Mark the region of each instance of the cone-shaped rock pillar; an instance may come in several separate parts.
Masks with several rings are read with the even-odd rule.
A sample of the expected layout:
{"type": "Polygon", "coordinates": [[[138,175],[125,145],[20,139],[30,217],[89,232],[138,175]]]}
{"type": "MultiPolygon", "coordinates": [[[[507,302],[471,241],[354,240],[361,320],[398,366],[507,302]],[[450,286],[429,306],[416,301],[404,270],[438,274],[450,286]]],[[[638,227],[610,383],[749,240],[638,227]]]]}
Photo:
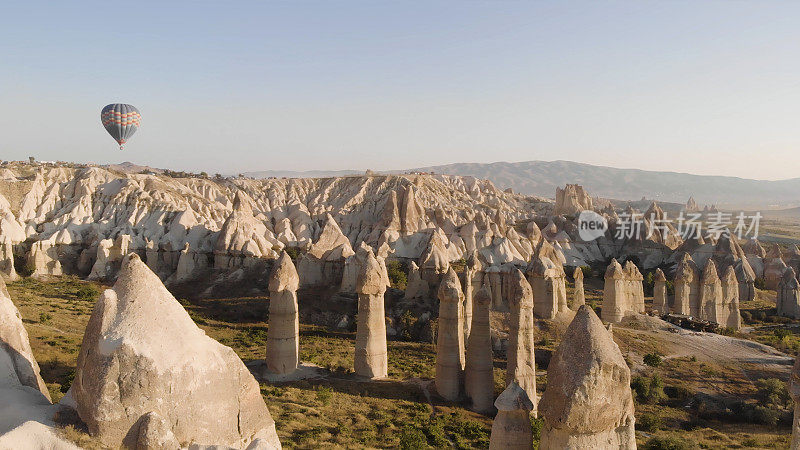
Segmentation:
{"type": "Polygon", "coordinates": [[[540,445],[542,450],[599,448],[610,449],[635,449],[634,407],[630,386],[630,371],[611,334],[589,306],[583,306],[579,310],[566,332],[561,343],[554,353],[548,368],[548,385],[539,405],[539,410],[544,420],[540,445]]]}
{"type": "Polygon", "coordinates": [[[510,317],[509,336],[507,354],[507,364],[506,383],[516,382],[521,388],[525,390],[533,405],[532,410],[535,414],[537,409],[535,358],[534,349],[533,293],[531,287],[520,270],[516,269],[511,273],[510,286],[511,294],[509,298],[511,312],[510,317]]]}
{"type": "Polygon", "coordinates": [[[484,414],[489,414],[493,412],[494,388],[492,351],[490,329],[489,311],[491,304],[491,295],[485,286],[476,292],[473,300],[474,312],[472,318],[472,329],[467,346],[465,372],[465,389],[467,397],[471,400],[471,410],[484,414]]]}
{"type": "Polygon", "coordinates": [[[284,251],[274,265],[269,281],[270,300],[269,311],[269,326],[267,336],[266,361],[267,370],[276,374],[288,374],[297,369],[299,362],[299,327],[298,304],[296,291],[299,285],[299,278],[295,267],[289,255],[284,251]]]}
{"type": "Polygon", "coordinates": [[[519,386],[516,382],[512,381],[509,385],[498,397],[495,403],[498,412],[494,419],[491,431],[489,450],[527,450],[532,449],[533,437],[530,419],[530,413],[535,406],[523,388],[519,386]]]}
{"type": "Polygon", "coordinates": [[[669,308],[667,300],[666,277],[662,270],[658,268],[655,273],[654,279],[653,298],[653,309],[657,311],[660,315],[669,314],[669,308]]]}
{"type": "Polygon", "coordinates": [[[441,282],[438,291],[438,297],[440,302],[438,323],[437,342],[435,386],[440,396],[451,401],[457,400],[461,395],[463,384],[465,357],[463,318],[463,295],[458,278],[454,270],[450,267],[441,282]]]}
{"type": "Polygon", "coordinates": [[[581,306],[585,304],[584,280],[584,276],[583,271],[580,266],[576,268],[573,274],[574,284],[573,304],[571,309],[576,310],[581,306]]]}
{"type": "Polygon", "coordinates": [[[382,277],[382,268],[370,248],[361,265],[356,282],[356,290],[358,294],[358,312],[356,342],[354,360],[355,373],[361,376],[372,378],[384,378],[388,376],[388,362],[384,300],[386,286],[382,277]]]}
{"type": "Polygon", "coordinates": [[[116,284],[100,296],[89,320],[78,357],[75,378],[70,390],[80,418],[105,447],[136,447],[144,415],[155,412],[165,419],[177,441],[184,447],[192,443],[215,444],[228,447],[244,448],[259,438],[266,448],[280,448],[274,422],[261,395],[257,381],[234,351],[209,337],[192,320],[186,311],[164,286],[160,280],[136,254],[130,254],[124,259],[116,284]]]}

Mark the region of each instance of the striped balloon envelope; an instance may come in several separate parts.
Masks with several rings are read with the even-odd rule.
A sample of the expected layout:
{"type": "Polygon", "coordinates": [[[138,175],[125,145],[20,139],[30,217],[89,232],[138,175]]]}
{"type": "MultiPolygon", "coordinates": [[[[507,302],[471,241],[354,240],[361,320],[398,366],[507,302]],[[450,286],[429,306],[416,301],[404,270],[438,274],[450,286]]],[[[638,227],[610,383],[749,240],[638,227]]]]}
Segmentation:
{"type": "Polygon", "coordinates": [[[110,104],[104,107],[101,112],[101,123],[109,134],[117,141],[120,146],[121,151],[124,145],[131,136],[137,131],[140,126],[141,120],[141,114],[134,106],[127,104],[116,103],[110,104]]]}

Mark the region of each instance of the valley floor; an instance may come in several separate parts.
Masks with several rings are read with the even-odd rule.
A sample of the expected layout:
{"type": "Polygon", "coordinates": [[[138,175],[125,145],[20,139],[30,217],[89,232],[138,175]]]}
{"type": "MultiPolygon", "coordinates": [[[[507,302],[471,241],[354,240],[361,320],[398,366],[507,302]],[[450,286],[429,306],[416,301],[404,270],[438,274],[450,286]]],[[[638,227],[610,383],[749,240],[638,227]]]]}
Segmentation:
{"type": "MultiPolygon", "coordinates": [[[[769,316],[769,293],[764,290],[752,304],[742,305],[752,319],[736,337],[676,330],[654,317],[631,321],[614,327],[614,335],[632,370],[636,403],[637,437],[641,448],[787,448],[790,440],[791,408],[786,387],[793,357],[777,350],[795,354],[800,346],[800,335],[795,324],[769,316]],[[687,447],[666,447],[667,443],[683,441],[687,447]]],[[[301,360],[321,367],[319,378],[260,385],[284,448],[487,448],[492,418],[470,412],[464,404],[450,404],[436,398],[428,387],[435,372],[435,344],[389,340],[389,380],[369,381],[357,378],[352,370],[355,333],[306,323],[301,315],[301,360]]],[[[63,396],[72,381],[81,339],[96,298],[104,286],[68,276],[46,281],[25,278],[7,286],[21,313],[35,354],[54,401],[63,396]]],[[[233,348],[246,363],[265,357],[267,298],[228,298],[183,302],[193,319],[213,338],[233,348]]],[[[536,339],[539,390],[546,389],[546,365],[568,322],[539,321],[536,339]]],[[[78,425],[64,425],[64,434],[86,448],[100,448],[78,425]]],[[[592,279],[586,282],[587,303],[602,307],[602,280],[592,279]]],[[[504,386],[505,360],[495,359],[495,389],[498,394],[504,386]]],[[[301,309],[315,302],[315,296],[300,294],[301,309]]]]}

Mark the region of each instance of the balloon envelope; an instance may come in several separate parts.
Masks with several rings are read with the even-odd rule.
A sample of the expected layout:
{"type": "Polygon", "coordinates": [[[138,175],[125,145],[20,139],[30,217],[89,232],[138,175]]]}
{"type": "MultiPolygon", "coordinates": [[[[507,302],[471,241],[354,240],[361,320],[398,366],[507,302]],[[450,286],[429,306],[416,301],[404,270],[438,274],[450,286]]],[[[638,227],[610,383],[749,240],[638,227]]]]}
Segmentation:
{"type": "Polygon", "coordinates": [[[123,146],[132,135],[138,130],[141,120],[141,115],[138,110],[134,106],[127,104],[116,103],[110,104],[104,107],[101,112],[101,122],[106,130],[120,145],[122,151],[123,146]]]}

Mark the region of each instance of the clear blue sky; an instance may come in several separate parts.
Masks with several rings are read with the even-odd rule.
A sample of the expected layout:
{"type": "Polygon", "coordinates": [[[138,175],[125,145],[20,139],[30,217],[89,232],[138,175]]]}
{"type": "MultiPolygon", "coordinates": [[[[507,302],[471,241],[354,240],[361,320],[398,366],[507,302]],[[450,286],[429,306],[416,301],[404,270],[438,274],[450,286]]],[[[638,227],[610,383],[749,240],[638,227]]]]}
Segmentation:
{"type": "Polygon", "coordinates": [[[224,173],[268,169],[395,169],[445,163],[566,159],[602,165],[774,179],[800,176],[800,3],[752,1],[574,2],[478,1],[250,2],[105,2],[8,2],[0,17],[0,158],[113,162],[130,161],[162,167],[224,173]],[[143,126],[121,153],[99,123],[100,108],[110,102],[132,103],[143,113],[143,126]]]}

